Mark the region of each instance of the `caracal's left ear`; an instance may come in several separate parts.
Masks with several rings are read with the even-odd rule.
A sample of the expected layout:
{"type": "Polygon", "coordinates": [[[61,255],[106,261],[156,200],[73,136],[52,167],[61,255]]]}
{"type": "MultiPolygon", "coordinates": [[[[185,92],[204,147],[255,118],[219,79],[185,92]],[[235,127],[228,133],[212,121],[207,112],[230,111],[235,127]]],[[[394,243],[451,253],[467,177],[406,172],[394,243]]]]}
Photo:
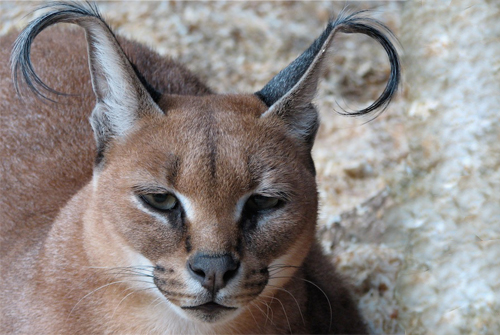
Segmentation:
{"type": "Polygon", "coordinates": [[[366,108],[355,112],[342,114],[357,116],[375,113],[374,117],[386,108],[396,92],[400,81],[401,71],[400,61],[396,49],[391,41],[394,37],[388,28],[379,21],[364,16],[365,11],[347,15],[342,12],[335,21],[331,21],[323,33],[308,49],[277,75],[259,91],[255,93],[269,108],[261,117],[266,118],[280,118],[285,121],[290,134],[312,147],[319,124],[318,114],[312,102],[317,90],[319,80],[325,60],[325,55],[334,37],[337,32],[365,34],[375,39],[383,46],[387,53],[391,67],[390,77],[383,93],[373,104],[366,108]]]}

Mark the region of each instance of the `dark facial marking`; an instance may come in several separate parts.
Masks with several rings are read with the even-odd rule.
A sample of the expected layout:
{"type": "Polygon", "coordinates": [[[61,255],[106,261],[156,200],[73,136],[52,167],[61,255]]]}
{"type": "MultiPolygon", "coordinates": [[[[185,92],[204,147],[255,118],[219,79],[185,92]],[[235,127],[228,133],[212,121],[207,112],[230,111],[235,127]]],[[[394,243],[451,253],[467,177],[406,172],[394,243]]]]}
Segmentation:
{"type": "Polygon", "coordinates": [[[165,163],[165,167],[167,171],[167,179],[170,183],[172,187],[175,187],[177,177],[179,173],[179,170],[181,166],[181,161],[179,156],[172,154],[168,154],[168,155],[167,159],[165,163]]]}
{"type": "Polygon", "coordinates": [[[237,242],[236,248],[236,252],[239,256],[241,259],[242,255],[243,249],[243,244],[241,236],[239,236],[237,242]]]}
{"type": "Polygon", "coordinates": [[[191,242],[190,240],[190,236],[188,235],[185,240],[185,244],[186,252],[189,253],[191,252],[192,248],[191,242]]]}
{"type": "Polygon", "coordinates": [[[207,144],[209,155],[209,164],[211,176],[214,180],[216,176],[217,147],[217,131],[212,111],[207,116],[209,121],[208,126],[206,130],[207,136],[207,144]]]}
{"type": "Polygon", "coordinates": [[[248,288],[246,289],[261,287],[266,285],[268,281],[266,280],[263,281],[247,283],[244,286],[244,288],[248,288]]]}

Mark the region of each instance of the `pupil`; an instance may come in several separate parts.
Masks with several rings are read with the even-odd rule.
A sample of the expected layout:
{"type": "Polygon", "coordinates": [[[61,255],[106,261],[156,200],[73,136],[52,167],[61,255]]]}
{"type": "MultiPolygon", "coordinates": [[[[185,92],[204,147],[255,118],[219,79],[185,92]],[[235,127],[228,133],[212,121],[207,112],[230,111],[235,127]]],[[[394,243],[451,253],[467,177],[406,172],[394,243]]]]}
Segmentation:
{"type": "Polygon", "coordinates": [[[260,206],[261,208],[266,206],[267,204],[267,200],[265,199],[255,199],[255,202],[259,208],[260,206]]]}
{"type": "Polygon", "coordinates": [[[165,202],[168,196],[168,194],[154,194],[153,197],[154,201],[160,203],[165,202]]]}
{"type": "Polygon", "coordinates": [[[256,195],[253,199],[254,202],[258,209],[268,209],[273,207],[277,204],[278,200],[279,199],[264,196],[256,195]]]}

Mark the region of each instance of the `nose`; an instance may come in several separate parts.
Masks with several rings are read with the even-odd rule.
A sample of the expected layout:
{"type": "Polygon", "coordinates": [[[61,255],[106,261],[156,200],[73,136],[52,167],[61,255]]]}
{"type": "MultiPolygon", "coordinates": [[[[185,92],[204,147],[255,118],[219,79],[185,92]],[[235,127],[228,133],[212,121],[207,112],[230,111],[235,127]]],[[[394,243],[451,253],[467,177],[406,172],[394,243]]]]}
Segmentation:
{"type": "Polygon", "coordinates": [[[198,253],[191,257],[188,261],[187,267],[192,277],[201,283],[201,285],[210,291],[214,294],[221,289],[226,286],[229,281],[236,276],[240,265],[239,261],[234,259],[230,254],[225,254],[220,256],[216,256],[204,253],[198,253]]]}

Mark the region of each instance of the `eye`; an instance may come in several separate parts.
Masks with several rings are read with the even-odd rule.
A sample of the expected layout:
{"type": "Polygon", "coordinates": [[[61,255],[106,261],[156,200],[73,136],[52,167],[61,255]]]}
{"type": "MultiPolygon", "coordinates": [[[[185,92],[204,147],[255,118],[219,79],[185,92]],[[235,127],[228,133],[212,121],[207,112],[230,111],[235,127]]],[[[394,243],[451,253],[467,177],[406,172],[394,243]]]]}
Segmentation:
{"type": "Polygon", "coordinates": [[[253,195],[248,199],[247,204],[247,205],[251,210],[256,211],[262,211],[269,210],[273,208],[277,207],[280,202],[278,198],[262,196],[263,195],[253,195]]]}
{"type": "Polygon", "coordinates": [[[154,208],[158,210],[164,211],[168,211],[172,210],[176,207],[178,202],[177,198],[173,195],[168,193],[156,193],[158,194],[152,193],[154,194],[149,194],[141,195],[140,198],[149,205],[154,208]]]}

